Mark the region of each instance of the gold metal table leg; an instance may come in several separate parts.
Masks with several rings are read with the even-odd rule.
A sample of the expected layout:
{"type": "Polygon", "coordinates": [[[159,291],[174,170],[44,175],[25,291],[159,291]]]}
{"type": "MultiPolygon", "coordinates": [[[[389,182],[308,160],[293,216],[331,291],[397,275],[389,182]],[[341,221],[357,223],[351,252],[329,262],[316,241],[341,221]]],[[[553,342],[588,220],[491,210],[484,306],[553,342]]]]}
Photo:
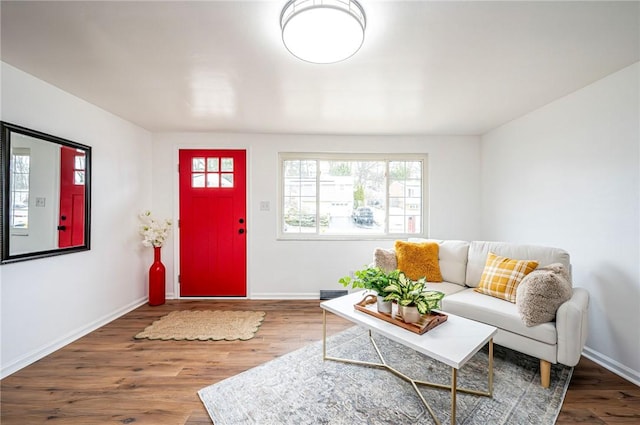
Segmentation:
{"type": "Polygon", "coordinates": [[[323,355],[323,360],[325,360],[327,359],[326,352],[326,310],[323,309],[323,355]]]}
{"type": "Polygon", "coordinates": [[[455,425],[456,417],[456,400],[457,378],[457,369],[452,367],[451,390],[451,425],[455,425]]]}
{"type": "Polygon", "coordinates": [[[488,388],[488,393],[489,397],[493,397],[493,338],[491,338],[489,342],[489,354],[488,358],[489,364],[489,370],[488,375],[489,373],[488,388]]]}

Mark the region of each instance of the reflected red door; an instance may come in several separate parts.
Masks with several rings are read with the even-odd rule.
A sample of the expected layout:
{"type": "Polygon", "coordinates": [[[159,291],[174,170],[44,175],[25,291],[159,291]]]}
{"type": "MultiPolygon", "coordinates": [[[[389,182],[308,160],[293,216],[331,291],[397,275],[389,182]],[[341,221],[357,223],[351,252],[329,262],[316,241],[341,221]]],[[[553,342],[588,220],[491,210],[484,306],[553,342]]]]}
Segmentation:
{"type": "Polygon", "coordinates": [[[58,228],[58,246],[61,248],[80,245],[84,244],[85,190],[85,156],[84,152],[62,145],[61,150],[60,185],[60,204],[58,228]]]}
{"type": "Polygon", "coordinates": [[[180,296],[246,296],[246,152],[242,150],[179,150],[180,220],[179,224],[180,238],[180,296]]]}

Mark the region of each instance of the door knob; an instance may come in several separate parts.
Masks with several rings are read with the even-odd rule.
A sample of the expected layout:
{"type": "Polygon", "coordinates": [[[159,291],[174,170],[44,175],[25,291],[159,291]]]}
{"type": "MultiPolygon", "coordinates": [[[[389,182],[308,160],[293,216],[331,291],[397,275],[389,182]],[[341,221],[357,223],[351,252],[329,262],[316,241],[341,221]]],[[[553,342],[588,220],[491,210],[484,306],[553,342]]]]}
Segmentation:
{"type": "Polygon", "coordinates": [[[62,231],[66,231],[66,226],[62,225],[58,225],[60,226],[57,226],[57,230],[62,231]]]}
{"type": "Polygon", "coordinates": [[[238,233],[241,234],[245,233],[245,230],[244,229],[240,229],[239,228],[238,233]]]}

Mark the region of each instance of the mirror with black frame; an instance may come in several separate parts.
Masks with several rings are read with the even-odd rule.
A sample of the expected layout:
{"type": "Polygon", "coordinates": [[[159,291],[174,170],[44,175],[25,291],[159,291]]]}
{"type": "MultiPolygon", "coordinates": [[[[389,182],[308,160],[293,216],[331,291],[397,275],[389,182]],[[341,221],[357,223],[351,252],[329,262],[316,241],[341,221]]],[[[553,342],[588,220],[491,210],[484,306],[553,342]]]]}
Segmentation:
{"type": "Polygon", "coordinates": [[[2,216],[0,231],[2,237],[0,262],[3,264],[81,251],[90,250],[91,147],[78,143],[6,122],[0,122],[1,137],[0,164],[2,177],[1,210],[2,216]]]}

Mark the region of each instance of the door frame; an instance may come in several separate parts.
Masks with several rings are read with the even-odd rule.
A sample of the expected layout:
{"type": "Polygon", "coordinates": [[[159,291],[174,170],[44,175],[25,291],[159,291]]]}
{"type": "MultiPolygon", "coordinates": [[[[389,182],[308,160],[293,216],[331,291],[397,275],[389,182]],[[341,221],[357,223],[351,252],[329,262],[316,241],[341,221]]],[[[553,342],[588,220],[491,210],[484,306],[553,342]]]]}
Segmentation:
{"type": "Polygon", "coordinates": [[[173,151],[172,157],[174,170],[172,176],[174,192],[173,203],[173,239],[173,299],[186,299],[190,300],[199,299],[250,299],[251,289],[250,265],[251,261],[250,250],[250,246],[252,246],[252,233],[251,229],[253,220],[250,200],[251,194],[251,170],[249,166],[251,159],[251,150],[246,144],[232,145],[199,145],[189,144],[187,145],[175,145],[173,151]],[[244,150],[246,155],[246,197],[246,250],[245,254],[246,258],[246,297],[237,297],[196,296],[182,297],[180,294],[180,285],[179,281],[180,267],[180,236],[178,223],[180,203],[179,176],[179,151],[188,149],[209,150],[244,150]]]}

